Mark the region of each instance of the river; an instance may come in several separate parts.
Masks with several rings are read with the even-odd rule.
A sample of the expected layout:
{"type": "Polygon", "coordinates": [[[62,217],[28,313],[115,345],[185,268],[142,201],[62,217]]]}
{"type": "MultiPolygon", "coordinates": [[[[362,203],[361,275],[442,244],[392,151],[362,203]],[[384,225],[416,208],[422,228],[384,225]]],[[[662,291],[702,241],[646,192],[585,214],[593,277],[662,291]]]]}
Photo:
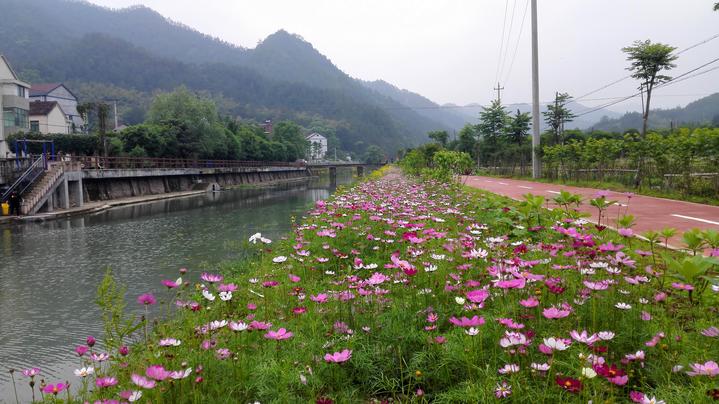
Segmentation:
{"type": "MultiPolygon", "coordinates": [[[[259,232],[274,240],[286,234],[290,230],[291,217],[301,218],[315,200],[326,199],[335,189],[326,177],[304,183],[257,189],[239,189],[115,208],[95,214],[39,223],[28,223],[0,228],[0,402],[15,402],[8,370],[38,367],[42,370],[41,377],[50,382],[69,380],[78,383],[72,372],[80,364],[72,348],[83,343],[86,335],[102,336],[99,312],[94,303],[96,289],[107,267],[111,267],[118,280],[128,286],[128,308],[139,309],[135,299],[139,293],[161,291],[160,279],[176,279],[179,268],[187,267],[195,280],[201,270],[217,270],[218,264],[238,256],[240,246],[252,233],[259,232]]],[[[15,377],[21,401],[29,400],[28,379],[18,372],[15,377]]],[[[341,185],[352,182],[351,172],[338,169],[337,183],[341,185]]]]}

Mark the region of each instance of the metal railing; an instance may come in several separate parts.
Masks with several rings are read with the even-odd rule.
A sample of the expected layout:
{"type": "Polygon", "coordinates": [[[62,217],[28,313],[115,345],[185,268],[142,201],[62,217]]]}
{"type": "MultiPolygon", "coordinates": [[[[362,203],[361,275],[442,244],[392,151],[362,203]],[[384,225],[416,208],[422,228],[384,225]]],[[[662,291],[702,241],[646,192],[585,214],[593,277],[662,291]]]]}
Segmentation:
{"type": "Polygon", "coordinates": [[[75,162],[80,164],[83,170],[135,169],[158,169],[213,168],[259,167],[306,167],[305,163],[266,161],[222,160],[192,159],[164,158],[124,157],[77,156],[64,156],[59,159],[64,162],[75,162]]]}
{"type": "Polygon", "coordinates": [[[24,173],[4,192],[0,198],[1,201],[7,201],[8,197],[15,191],[20,196],[42,175],[46,168],[45,156],[43,155],[36,159],[24,173]]]}

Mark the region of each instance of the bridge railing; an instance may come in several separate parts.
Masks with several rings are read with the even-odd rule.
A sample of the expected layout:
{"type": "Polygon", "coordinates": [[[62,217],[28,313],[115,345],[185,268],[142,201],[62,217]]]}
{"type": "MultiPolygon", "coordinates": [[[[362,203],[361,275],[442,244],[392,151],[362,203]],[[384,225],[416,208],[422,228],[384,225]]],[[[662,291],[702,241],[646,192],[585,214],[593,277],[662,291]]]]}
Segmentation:
{"type": "Polygon", "coordinates": [[[80,164],[83,170],[131,169],[178,169],[197,168],[195,169],[254,167],[305,167],[304,163],[268,161],[221,160],[195,159],[161,158],[127,157],[74,156],[65,156],[60,159],[67,162],[75,162],[80,164]]]}

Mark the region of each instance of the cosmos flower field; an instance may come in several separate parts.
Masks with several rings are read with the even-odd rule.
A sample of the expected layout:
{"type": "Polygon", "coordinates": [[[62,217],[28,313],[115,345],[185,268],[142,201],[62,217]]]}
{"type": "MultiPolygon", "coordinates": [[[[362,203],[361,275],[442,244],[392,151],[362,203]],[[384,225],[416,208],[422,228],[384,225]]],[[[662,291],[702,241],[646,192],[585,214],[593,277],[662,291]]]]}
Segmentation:
{"type": "MultiPolygon", "coordinates": [[[[269,240],[257,234],[249,240],[258,253],[252,261],[234,264],[230,270],[202,273],[198,284],[159,279],[155,291],[127,291],[134,304],[174,306],[174,314],[145,331],[142,323],[130,338],[100,347],[84,337],[77,348],[79,368],[69,390],[64,381],[36,383],[37,400],[170,403],[183,402],[283,403],[418,402],[459,403],[463,402],[604,403],[698,403],[719,400],[719,343],[718,288],[712,285],[717,269],[715,265],[689,284],[665,270],[660,248],[580,220],[563,218],[561,210],[537,212],[535,218],[522,216],[515,201],[451,185],[421,182],[392,173],[375,177],[314,206],[285,240],[269,240]]],[[[31,376],[16,374],[19,390],[31,376]]]]}

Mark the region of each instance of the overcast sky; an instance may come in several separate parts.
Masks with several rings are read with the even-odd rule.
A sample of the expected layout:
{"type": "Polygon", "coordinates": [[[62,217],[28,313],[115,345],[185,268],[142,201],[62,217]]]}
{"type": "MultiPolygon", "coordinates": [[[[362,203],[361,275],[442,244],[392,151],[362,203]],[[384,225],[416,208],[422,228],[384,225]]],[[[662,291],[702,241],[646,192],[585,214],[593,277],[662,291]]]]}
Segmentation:
{"type": "MultiPolygon", "coordinates": [[[[505,89],[502,98],[506,103],[529,102],[531,98],[530,12],[526,16],[516,58],[511,64],[527,0],[203,0],[90,0],[94,3],[116,8],[142,4],[154,9],[166,17],[235,44],[251,48],[268,35],[280,29],[299,34],[351,76],[367,80],[383,79],[399,87],[420,93],[439,103],[485,103],[496,95],[493,91],[498,76],[505,89]],[[503,29],[505,33],[503,57],[499,57],[503,29]]],[[[682,49],[719,33],[719,12],[712,12],[712,0],[539,0],[540,100],[551,99],[555,91],[568,92],[577,97],[627,75],[625,57],[620,49],[638,39],[649,39],[669,44],[682,49]]],[[[719,69],[657,91],[654,106],[669,107],[681,105],[719,90],[719,69]]],[[[677,75],[719,57],[719,38],[682,54],[672,75],[677,75]]],[[[626,96],[635,92],[636,83],[629,79],[588,97],[582,102],[588,105],[600,105],[608,101],[595,98],[626,96]]],[[[610,107],[619,112],[638,107],[638,99],[610,107]]]]}

